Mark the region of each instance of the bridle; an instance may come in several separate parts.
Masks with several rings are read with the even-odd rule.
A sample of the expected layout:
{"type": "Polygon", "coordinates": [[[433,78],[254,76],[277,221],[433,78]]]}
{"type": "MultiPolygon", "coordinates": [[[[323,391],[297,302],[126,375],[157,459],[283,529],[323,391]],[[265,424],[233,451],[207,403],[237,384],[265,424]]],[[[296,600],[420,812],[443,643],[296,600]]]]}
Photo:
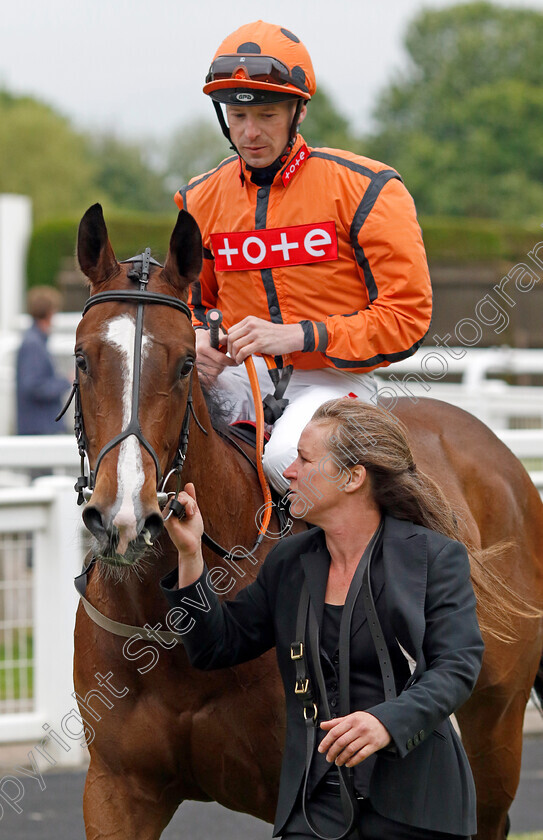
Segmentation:
{"type": "Polygon", "coordinates": [[[159,506],[164,507],[170,497],[176,497],[181,489],[181,475],[188,445],[190,420],[191,415],[203,433],[207,435],[207,431],[198,420],[194,411],[192,396],[192,369],[189,375],[187,402],[176,453],[171,466],[165,477],[162,474],[157,454],[142,432],[139,415],[144,306],[148,304],[169,306],[184,314],[191,321],[191,311],[186,303],[172,296],[147,290],[151,265],[162,267],[151,255],[151,249],[147,247],[143,253],[122,262],[133,266],[126,276],[139,284],[139,289],[113,290],[96,293],[87,300],[83,310],[82,317],[96,304],[114,302],[128,302],[137,304],[134,345],[133,383],[130,421],[122,431],[102,447],[97,457],[94,470],[90,469],[88,438],[85,432],[79,382],[79,368],[77,367],[72,389],[64,407],[56,419],[60,420],[74,399],[74,430],[81,462],[81,473],[74,486],[78,496],[78,506],[90,500],[95,487],[98,470],[105,455],[130,436],[134,436],[152,457],[155,465],[157,481],[157,495],[159,506]],[[172,475],[177,476],[177,486],[175,492],[166,492],[166,485],[172,475]],[[86,474],[86,462],[89,463],[89,475],[86,474]]]}
{"type": "MultiPolygon", "coordinates": [[[[134,435],[152,457],[155,465],[157,481],[157,499],[160,507],[165,507],[170,498],[176,500],[181,488],[181,479],[188,446],[191,416],[204,434],[209,434],[199,421],[194,411],[192,393],[192,369],[189,375],[187,400],[176,452],[170,468],[163,478],[157,454],[143,434],[139,420],[139,408],[144,306],[161,304],[180,311],[192,322],[191,311],[186,303],[169,295],[147,291],[151,265],[162,267],[151,255],[150,247],[141,254],[120,263],[133,265],[126,277],[139,283],[139,289],[113,290],[96,293],[87,300],[83,310],[82,317],[96,304],[112,302],[128,302],[137,304],[134,344],[134,361],[131,417],[125,429],[103,446],[97,457],[95,469],[91,471],[88,451],[89,447],[84,425],[79,382],[79,371],[77,367],[72,389],[65,405],[56,419],[60,420],[74,400],[74,430],[81,462],[80,474],[74,486],[78,496],[78,506],[91,500],[99,467],[105,455],[130,436],[134,435]],[[166,491],[168,480],[176,475],[176,491],[166,491]],[[86,461],[89,465],[88,476],[86,469],[86,461]]],[[[229,556],[229,551],[214,540],[204,531],[201,541],[217,555],[223,558],[229,556]]],[[[261,529],[249,554],[254,554],[263,540],[265,534],[261,529]]],[[[94,557],[80,577],[82,582],[95,561],[94,557]]],[[[255,469],[256,467],[241,448],[236,447],[255,469]]],[[[281,531],[285,526],[285,515],[281,508],[281,531]]],[[[171,508],[164,519],[170,518],[174,509],[171,508]]],[[[80,594],[84,595],[84,583],[82,587],[80,594]]]]}

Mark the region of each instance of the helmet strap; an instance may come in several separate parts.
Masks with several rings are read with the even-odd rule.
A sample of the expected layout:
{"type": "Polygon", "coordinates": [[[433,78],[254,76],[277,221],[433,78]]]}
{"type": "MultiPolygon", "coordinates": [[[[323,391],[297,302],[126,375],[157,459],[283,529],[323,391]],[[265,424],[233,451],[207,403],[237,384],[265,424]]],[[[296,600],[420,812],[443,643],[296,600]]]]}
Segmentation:
{"type": "Polygon", "coordinates": [[[239,154],[237,149],[231,140],[230,131],[223,114],[222,108],[220,103],[212,99],[221,129],[223,134],[230,144],[230,148],[237,154],[239,154]]]}
{"type": "Polygon", "coordinates": [[[304,104],[304,100],[302,98],[298,98],[293,118],[291,125],[290,132],[289,146],[288,148],[290,152],[296,140],[297,135],[298,131],[298,124],[301,111],[304,104]]]}

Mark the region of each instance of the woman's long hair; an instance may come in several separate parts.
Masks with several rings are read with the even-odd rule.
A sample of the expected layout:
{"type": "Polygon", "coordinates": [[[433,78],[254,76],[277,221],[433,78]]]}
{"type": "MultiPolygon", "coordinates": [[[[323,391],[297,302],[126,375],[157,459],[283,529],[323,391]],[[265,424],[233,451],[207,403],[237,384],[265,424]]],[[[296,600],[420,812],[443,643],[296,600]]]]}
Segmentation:
{"type": "MultiPolygon", "coordinates": [[[[373,499],[382,511],[398,519],[411,521],[455,540],[460,540],[458,522],[450,503],[433,479],[417,468],[408,441],[406,428],[399,420],[383,409],[354,399],[342,398],[329,401],[320,406],[312,417],[312,422],[328,423],[331,430],[325,444],[336,462],[348,469],[358,464],[363,465],[370,478],[373,499]]],[[[516,641],[511,629],[511,615],[526,618],[538,618],[543,613],[522,600],[495,571],[497,561],[513,547],[512,542],[502,542],[483,549],[464,540],[470,560],[472,582],[477,598],[477,608],[480,628],[501,641],[516,641]]]]}

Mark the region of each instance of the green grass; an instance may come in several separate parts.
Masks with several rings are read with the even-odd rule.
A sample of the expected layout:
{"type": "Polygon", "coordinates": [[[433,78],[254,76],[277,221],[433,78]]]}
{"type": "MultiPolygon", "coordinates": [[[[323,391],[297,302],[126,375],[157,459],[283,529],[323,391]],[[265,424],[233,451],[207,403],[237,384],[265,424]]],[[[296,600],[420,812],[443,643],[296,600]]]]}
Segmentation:
{"type": "MultiPolygon", "coordinates": [[[[26,665],[26,686],[23,686],[23,682],[21,679],[21,671],[17,669],[13,671],[13,682],[8,696],[8,672],[4,664],[7,659],[5,643],[0,643],[0,701],[4,701],[10,699],[23,699],[33,696],[33,665],[26,665]],[[23,695],[23,689],[27,690],[23,695]]],[[[13,661],[20,659],[26,659],[31,660],[33,656],[33,638],[32,633],[29,629],[19,648],[20,641],[18,635],[15,636],[11,655],[13,661]]]]}
{"type": "Polygon", "coordinates": [[[515,834],[509,835],[509,840],[543,840],[543,832],[534,832],[536,833],[515,834]]]}

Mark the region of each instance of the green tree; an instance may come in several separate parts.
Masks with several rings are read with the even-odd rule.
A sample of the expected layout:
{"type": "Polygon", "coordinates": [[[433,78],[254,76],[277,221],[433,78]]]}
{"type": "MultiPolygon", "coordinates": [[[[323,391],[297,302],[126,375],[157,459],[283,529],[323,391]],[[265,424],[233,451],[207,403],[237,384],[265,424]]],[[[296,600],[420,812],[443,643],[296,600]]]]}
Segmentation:
{"type": "Polygon", "coordinates": [[[333,148],[346,149],[357,152],[361,145],[361,140],[354,135],[345,116],[341,114],[334,104],[331,97],[325,89],[320,86],[316,93],[308,104],[307,115],[301,126],[301,132],[309,145],[316,147],[324,146],[333,148]]]}
{"type": "Polygon", "coordinates": [[[38,220],[48,217],[82,211],[95,199],[94,189],[94,167],[87,152],[87,144],[84,136],[74,131],[67,120],[48,106],[29,97],[15,97],[3,89],[0,93],[0,192],[11,192],[29,195],[33,201],[34,215],[38,220]]]}
{"type": "Polygon", "coordinates": [[[146,160],[146,151],[143,145],[123,141],[113,135],[102,135],[93,138],[90,144],[90,154],[95,170],[94,182],[99,191],[108,196],[110,201],[116,208],[150,212],[162,212],[172,209],[171,196],[164,183],[164,174],[154,169],[146,160]]]}
{"type": "Polygon", "coordinates": [[[49,106],[30,97],[15,96],[5,90],[0,90],[0,192],[22,193],[32,198],[35,221],[64,216],[80,216],[92,202],[101,201],[108,209],[128,209],[135,211],[160,212],[171,209],[171,197],[164,183],[164,174],[146,161],[148,151],[144,145],[125,142],[111,135],[92,136],[76,131],[68,120],[49,106]]]}
{"type": "Polygon", "coordinates": [[[233,153],[229,148],[229,144],[222,134],[218,123],[210,118],[197,118],[180,127],[172,136],[167,149],[167,156],[168,184],[173,192],[187,183],[192,177],[208,171],[217,165],[220,161],[233,153]]]}
{"type": "Polygon", "coordinates": [[[502,8],[483,1],[421,13],[410,25],[405,42],[410,61],[408,71],[385,91],[376,109],[377,131],[366,147],[371,155],[387,161],[401,172],[422,213],[461,215],[519,219],[540,213],[543,205],[543,153],[540,140],[543,130],[543,93],[541,87],[543,72],[543,14],[533,10],[502,8]]]}

